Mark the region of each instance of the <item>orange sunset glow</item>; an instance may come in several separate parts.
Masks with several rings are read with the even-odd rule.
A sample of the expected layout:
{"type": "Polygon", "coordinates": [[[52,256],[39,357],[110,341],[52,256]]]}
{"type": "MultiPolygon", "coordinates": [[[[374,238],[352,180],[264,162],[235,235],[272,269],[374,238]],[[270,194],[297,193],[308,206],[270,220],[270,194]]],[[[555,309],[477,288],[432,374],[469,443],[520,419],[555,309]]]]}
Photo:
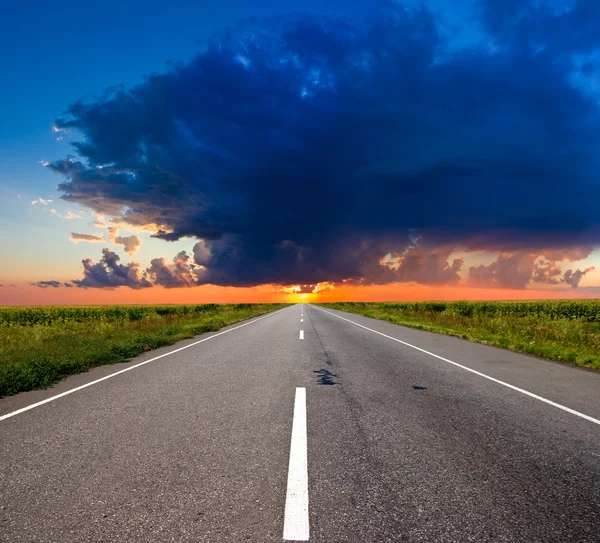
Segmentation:
{"type": "Polygon", "coordinates": [[[578,299],[588,298],[596,294],[595,290],[591,293],[587,289],[574,292],[564,289],[559,290],[541,289],[506,289],[455,287],[433,287],[413,283],[363,286],[353,285],[344,285],[337,287],[330,287],[320,292],[299,292],[300,286],[291,286],[284,289],[271,285],[265,285],[249,288],[223,287],[211,285],[200,286],[192,289],[169,289],[159,288],[143,291],[120,288],[111,290],[81,289],[64,289],[40,288],[30,285],[5,289],[2,304],[8,305],[148,304],[213,303],[321,303],[351,301],[387,301],[460,300],[464,299],[479,300],[578,299]]]}

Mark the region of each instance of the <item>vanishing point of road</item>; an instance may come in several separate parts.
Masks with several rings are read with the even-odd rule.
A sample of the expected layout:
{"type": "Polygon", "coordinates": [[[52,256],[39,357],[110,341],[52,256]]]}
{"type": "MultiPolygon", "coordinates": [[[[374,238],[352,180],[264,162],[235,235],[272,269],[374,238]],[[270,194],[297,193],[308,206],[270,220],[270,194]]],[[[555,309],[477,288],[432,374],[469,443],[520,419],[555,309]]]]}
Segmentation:
{"type": "Polygon", "coordinates": [[[51,390],[29,392],[0,400],[0,542],[268,542],[281,540],[328,542],[600,542],[600,374],[317,306],[296,305],[150,353],[125,364],[104,367],[67,379],[51,390]]]}

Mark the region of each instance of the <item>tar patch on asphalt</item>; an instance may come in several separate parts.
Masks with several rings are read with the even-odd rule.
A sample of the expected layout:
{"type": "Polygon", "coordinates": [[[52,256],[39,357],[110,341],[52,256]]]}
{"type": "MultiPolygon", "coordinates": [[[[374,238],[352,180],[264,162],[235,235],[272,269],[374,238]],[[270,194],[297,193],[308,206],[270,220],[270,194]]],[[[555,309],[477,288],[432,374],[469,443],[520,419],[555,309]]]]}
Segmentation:
{"type": "Polygon", "coordinates": [[[318,374],[317,383],[323,385],[334,385],[339,383],[333,379],[338,378],[338,375],[332,373],[326,369],[321,369],[319,370],[315,370],[312,372],[318,374]]]}

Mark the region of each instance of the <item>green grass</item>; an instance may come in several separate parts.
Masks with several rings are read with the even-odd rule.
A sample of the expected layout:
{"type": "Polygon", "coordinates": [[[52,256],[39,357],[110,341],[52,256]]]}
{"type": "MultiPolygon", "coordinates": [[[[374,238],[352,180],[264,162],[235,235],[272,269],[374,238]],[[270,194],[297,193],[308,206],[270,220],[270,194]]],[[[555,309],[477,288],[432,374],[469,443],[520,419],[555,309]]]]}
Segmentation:
{"type": "Polygon", "coordinates": [[[0,308],[0,396],[6,396],[29,390],[49,387],[69,375],[84,372],[96,366],[124,362],[144,352],[171,344],[207,332],[284,307],[284,304],[235,304],[229,305],[204,304],[198,305],[97,306],[77,307],[38,307],[0,308]]]}
{"type": "Polygon", "coordinates": [[[600,370],[600,300],[559,301],[489,302],[466,302],[366,303],[341,303],[321,304],[324,306],[441,334],[450,335],[473,341],[579,366],[600,370]]]}

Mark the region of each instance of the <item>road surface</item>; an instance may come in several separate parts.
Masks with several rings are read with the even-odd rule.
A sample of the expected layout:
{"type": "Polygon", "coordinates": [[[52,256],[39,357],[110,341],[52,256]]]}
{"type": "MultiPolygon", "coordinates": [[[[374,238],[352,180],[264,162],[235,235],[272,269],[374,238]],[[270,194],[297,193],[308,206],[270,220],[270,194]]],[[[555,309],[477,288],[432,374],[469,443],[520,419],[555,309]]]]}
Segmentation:
{"type": "Polygon", "coordinates": [[[157,542],[168,541],[213,542],[305,540],[320,542],[600,542],[600,374],[311,305],[294,305],[283,310],[145,355],[125,365],[104,367],[67,379],[51,390],[26,393],[0,400],[0,542],[157,542]]]}

